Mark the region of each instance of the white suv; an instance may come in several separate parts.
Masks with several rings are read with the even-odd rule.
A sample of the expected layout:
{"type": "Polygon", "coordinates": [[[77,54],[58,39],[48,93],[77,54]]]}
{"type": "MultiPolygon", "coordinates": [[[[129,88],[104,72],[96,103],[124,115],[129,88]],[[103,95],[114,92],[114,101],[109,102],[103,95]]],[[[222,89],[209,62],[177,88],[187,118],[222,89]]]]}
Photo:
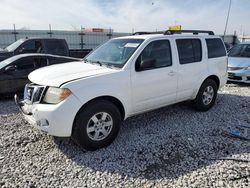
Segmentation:
{"type": "Polygon", "coordinates": [[[213,35],[213,32],[197,31],[189,31],[170,31],[160,34],[149,34],[141,33],[131,36],[116,38],[108,41],[89,54],[82,62],[76,62],[51,66],[39,69],[30,74],[29,78],[32,83],[26,86],[24,94],[24,100],[20,101],[15,95],[16,102],[29,122],[50,135],[62,137],[70,137],[84,148],[88,150],[94,150],[109,145],[117,136],[121,122],[129,117],[151,110],[183,101],[191,100],[195,108],[200,111],[207,111],[214,105],[218,89],[226,84],[227,76],[227,59],[225,47],[220,37],[213,35]]]}

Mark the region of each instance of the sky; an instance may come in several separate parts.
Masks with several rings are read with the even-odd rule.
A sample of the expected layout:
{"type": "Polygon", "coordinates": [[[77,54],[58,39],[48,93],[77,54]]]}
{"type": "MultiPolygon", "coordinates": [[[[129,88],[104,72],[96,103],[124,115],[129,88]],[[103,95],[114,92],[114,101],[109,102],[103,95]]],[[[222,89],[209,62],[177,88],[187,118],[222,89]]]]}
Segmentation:
{"type": "MultiPolygon", "coordinates": [[[[17,29],[40,29],[44,30],[48,29],[50,23],[53,30],[77,30],[83,27],[90,27],[111,28],[116,32],[148,31],[163,30],[167,29],[170,25],[182,25],[182,29],[197,29],[212,30],[219,35],[224,32],[226,17],[230,0],[142,0],[0,0],[0,10],[1,14],[0,21],[0,29],[12,29],[14,23],[17,29]]],[[[227,34],[232,34],[235,30],[239,34],[244,33],[250,35],[250,0],[232,0],[231,10],[228,25],[227,34]]]]}

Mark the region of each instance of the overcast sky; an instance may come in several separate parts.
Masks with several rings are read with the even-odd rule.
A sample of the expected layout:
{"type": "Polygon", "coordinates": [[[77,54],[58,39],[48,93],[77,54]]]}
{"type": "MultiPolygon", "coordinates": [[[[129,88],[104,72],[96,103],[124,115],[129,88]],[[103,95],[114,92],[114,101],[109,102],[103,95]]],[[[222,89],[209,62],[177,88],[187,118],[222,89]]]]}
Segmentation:
{"type": "MultiPolygon", "coordinates": [[[[0,29],[12,29],[15,22],[17,29],[23,28],[34,29],[48,29],[48,25],[51,24],[53,29],[60,29],[72,30],[79,29],[81,26],[86,27],[94,27],[111,28],[118,32],[132,32],[132,28],[135,31],[145,31],[164,30],[170,25],[181,24],[183,29],[205,29],[214,30],[217,34],[221,34],[224,30],[229,1],[230,0],[150,0],[76,0],[0,0],[0,10],[1,14],[0,21],[0,29]]],[[[238,33],[242,31],[250,35],[250,0],[232,0],[232,6],[227,33],[232,33],[236,30],[238,33]]]]}

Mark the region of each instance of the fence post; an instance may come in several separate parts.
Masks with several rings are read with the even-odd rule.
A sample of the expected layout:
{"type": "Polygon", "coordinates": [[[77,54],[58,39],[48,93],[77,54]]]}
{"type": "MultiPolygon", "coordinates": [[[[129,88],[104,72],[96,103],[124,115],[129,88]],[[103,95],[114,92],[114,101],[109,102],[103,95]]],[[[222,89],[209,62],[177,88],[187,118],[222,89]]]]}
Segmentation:
{"type": "Polygon", "coordinates": [[[82,47],[86,44],[83,42],[83,35],[85,35],[85,33],[83,33],[83,28],[81,26],[81,30],[79,34],[81,38],[80,40],[81,40],[80,44],[82,50],[84,48],[82,47]]]}
{"type": "Polygon", "coordinates": [[[51,24],[49,24],[49,31],[50,32],[46,33],[50,35],[50,38],[52,38],[52,35],[53,33],[51,29],[51,24]]]}
{"type": "Polygon", "coordinates": [[[111,28],[109,28],[109,33],[107,35],[109,38],[110,40],[112,37],[112,35],[111,28]]]}
{"type": "Polygon", "coordinates": [[[17,36],[18,32],[16,32],[15,24],[13,24],[14,28],[14,31],[11,33],[14,34],[14,38],[16,42],[17,40],[17,36]]]}

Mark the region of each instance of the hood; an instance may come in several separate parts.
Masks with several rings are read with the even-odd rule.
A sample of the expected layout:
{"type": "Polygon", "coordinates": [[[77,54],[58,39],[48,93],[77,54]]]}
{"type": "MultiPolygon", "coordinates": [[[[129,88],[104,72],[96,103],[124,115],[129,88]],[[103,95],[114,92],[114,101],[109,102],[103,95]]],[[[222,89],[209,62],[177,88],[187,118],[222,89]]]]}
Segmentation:
{"type": "Polygon", "coordinates": [[[110,73],[115,71],[115,69],[111,69],[109,68],[82,62],[83,61],[79,62],[73,62],[56,65],[53,65],[46,67],[38,69],[29,74],[28,79],[32,82],[36,84],[49,86],[60,87],[60,85],[73,80],[84,78],[97,75],[110,73]]]}
{"type": "Polygon", "coordinates": [[[228,66],[231,67],[246,67],[250,66],[250,58],[238,57],[229,57],[228,60],[228,66]]]}
{"type": "Polygon", "coordinates": [[[13,56],[13,52],[9,52],[2,50],[4,51],[0,51],[0,61],[2,61],[12,56],[13,56]]]}

